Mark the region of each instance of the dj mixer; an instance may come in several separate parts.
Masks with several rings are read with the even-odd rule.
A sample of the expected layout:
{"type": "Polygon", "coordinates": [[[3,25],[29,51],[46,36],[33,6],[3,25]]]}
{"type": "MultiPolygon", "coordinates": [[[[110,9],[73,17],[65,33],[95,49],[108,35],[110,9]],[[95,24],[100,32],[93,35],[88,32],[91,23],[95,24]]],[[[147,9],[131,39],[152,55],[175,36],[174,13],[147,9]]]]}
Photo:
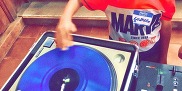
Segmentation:
{"type": "Polygon", "coordinates": [[[140,63],[139,70],[138,78],[137,82],[136,91],[182,91],[182,67],[180,66],[176,66],[172,65],[162,64],[151,62],[144,61],[140,63]]]}

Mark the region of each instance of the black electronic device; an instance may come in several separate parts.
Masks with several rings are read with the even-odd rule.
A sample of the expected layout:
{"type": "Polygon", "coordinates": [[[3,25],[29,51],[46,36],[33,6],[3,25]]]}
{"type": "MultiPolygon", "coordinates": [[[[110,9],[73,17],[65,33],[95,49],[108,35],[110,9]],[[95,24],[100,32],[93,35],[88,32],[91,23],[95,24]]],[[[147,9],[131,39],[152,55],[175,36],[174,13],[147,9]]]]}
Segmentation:
{"type": "Polygon", "coordinates": [[[139,72],[137,82],[136,91],[182,91],[182,67],[180,66],[178,66],[163,64],[151,62],[143,61],[140,64],[139,68],[139,72]]]}

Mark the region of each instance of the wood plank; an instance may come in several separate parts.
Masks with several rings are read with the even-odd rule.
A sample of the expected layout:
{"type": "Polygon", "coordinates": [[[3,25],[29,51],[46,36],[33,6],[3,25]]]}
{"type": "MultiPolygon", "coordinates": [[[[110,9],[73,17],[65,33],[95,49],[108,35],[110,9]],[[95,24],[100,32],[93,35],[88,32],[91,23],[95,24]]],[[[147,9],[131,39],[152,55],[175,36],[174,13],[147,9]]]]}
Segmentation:
{"type": "MultiPolygon", "coordinates": [[[[40,18],[34,17],[23,17],[23,20],[25,24],[30,25],[57,25],[57,24],[59,20],[58,18],[43,17],[38,17],[40,18]]],[[[73,23],[74,22],[76,26],[87,27],[93,26],[94,27],[107,27],[108,25],[108,21],[106,20],[102,20],[88,19],[73,19],[73,23]]]]}
{"type": "MultiPolygon", "coordinates": [[[[31,2],[29,6],[21,9],[23,9],[23,10],[19,12],[18,11],[18,16],[21,16],[27,18],[44,18],[42,17],[48,18],[48,17],[50,18],[59,19],[59,18],[62,14],[65,7],[67,3],[67,1],[63,1],[65,0],[61,1],[55,1],[39,2],[37,1],[31,2]]],[[[92,11],[89,10],[84,7],[81,7],[76,14],[72,17],[75,19],[86,19],[103,20],[107,20],[106,15],[105,16],[104,12],[98,10],[92,11]]]]}
{"type": "Polygon", "coordinates": [[[24,24],[22,20],[22,18],[18,17],[20,18],[18,18],[13,22],[12,22],[4,33],[0,38],[0,63],[6,55],[8,51],[9,51],[13,44],[16,40],[22,31],[25,25],[24,24]]]}
{"type": "Polygon", "coordinates": [[[1,6],[0,7],[0,18],[1,16],[0,21],[0,26],[1,24],[0,31],[0,37],[2,35],[10,23],[9,19],[8,18],[3,10],[1,6]]]}
{"type": "Polygon", "coordinates": [[[11,22],[12,22],[17,18],[17,14],[20,9],[22,5],[23,4],[27,1],[21,0],[1,0],[0,3],[0,5],[3,9],[6,14],[6,15],[11,22]]]}
{"type": "Polygon", "coordinates": [[[1,0],[0,3],[0,5],[8,18],[10,22],[14,21],[14,19],[7,7],[3,0],[1,0]]]}

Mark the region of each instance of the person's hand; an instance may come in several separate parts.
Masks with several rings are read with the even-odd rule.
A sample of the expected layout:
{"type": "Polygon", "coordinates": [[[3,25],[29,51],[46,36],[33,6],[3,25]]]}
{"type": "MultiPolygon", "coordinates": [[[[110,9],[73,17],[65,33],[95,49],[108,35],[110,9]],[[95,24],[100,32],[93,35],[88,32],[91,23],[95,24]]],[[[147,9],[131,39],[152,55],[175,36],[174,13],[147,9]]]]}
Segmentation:
{"type": "Polygon", "coordinates": [[[179,49],[178,53],[178,57],[182,59],[182,45],[179,49]]]}
{"type": "Polygon", "coordinates": [[[68,47],[73,45],[73,40],[72,42],[73,39],[71,33],[72,35],[72,33],[77,31],[77,29],[75,25],[72,21],[63,21],[63,20],[59,22],[56,28],[56,32],[55,36],[56,40],[55,38],[57,46],[57,47],[62,49],[63,50],[67,49],[68,47]]]}

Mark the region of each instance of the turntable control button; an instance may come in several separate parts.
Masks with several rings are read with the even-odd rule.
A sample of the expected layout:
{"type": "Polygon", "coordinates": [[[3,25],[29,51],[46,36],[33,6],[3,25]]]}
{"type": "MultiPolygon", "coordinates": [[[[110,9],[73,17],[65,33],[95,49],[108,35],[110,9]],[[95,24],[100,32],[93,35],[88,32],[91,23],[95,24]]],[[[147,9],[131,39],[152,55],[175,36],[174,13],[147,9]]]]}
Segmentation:
{"type": "Polygon", "coordinates": [[[177,79],[175,76],[174,81],[178,81],[178,77],[177,79]]]}
{"type": "Polygon", "coordinates": [[[50,48],[54,42],[54,39],[49,38],[48,41],[47,39],[43,46],[44,47],[50,48]]]}
{"type": "Polygon", "coordinates": [[[173,82],[174,87],[177,87],[178,86],[178,82],[176,81],[173,82]]]}

